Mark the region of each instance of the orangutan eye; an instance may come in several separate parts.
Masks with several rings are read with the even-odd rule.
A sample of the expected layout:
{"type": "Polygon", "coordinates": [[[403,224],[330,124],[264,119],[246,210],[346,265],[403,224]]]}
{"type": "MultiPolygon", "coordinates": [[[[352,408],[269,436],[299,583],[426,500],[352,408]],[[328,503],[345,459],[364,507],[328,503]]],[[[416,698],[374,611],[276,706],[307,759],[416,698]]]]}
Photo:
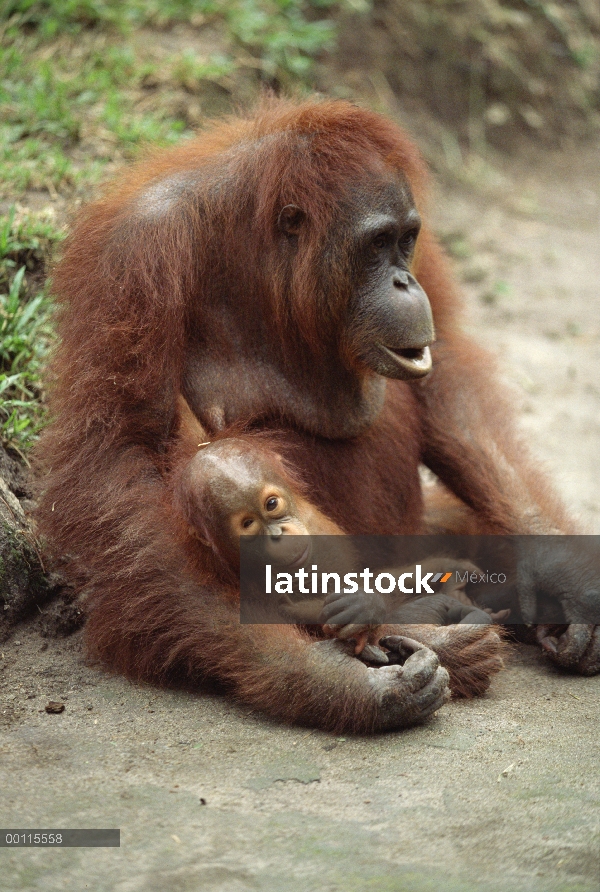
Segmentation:
{"type": "Polygon", "coordinates": [[[415,229],[408,232],[401,237],[398,244],[399,244],[400,249],[409,252],[414,248],[417,238],[418,234],[418,230],[415,229]]]}
{"type": "Polygon", "coordinates": [[[374,237],[371,243],[372,250],[378,251],[382,250],[387,247],[389,243],[390,237],[388,233],[381,233],[374,237]]]}
{"type": "Polygon", "coordinates": [[[242,526],[245,530],[246,529],[250,528],[253,524],[255,519],[251,518],[247,518],[242,521],[242,526]]]}
{"type": "Polygon", "coordinates": [[[266,501],[265,506],[266,510],[269,512],[275,511],[279,504],[279,499],[275,497],[271,497],[266,501]]]}

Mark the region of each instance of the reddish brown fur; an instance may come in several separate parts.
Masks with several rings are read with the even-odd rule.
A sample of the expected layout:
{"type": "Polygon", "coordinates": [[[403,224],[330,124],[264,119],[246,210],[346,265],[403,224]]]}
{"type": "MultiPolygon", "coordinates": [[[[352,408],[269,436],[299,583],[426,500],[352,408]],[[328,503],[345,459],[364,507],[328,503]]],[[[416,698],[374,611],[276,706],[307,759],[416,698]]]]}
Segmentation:
{"type": "MultiPolygon", "coordinates": [[[[172,494],[171,499],[187,522],[193,539],[189,549],[192,561],[201,568],[217,556],[215,571],[219,581],[234,584],[239,577],[239,553],[237,545],[231,542],[231,533],[223,524],[223,517],[235,510],[219,492],[220,474],[214,458],[222,457],[226,474],[228,449],[242,450],[247,460],[252,487],[248,492],[240,481],[238,492],[246,511],[251,513],[257,510],[255,490],[259,467],[262,487],[271,486],[279,491],[293,510],[285,522],[294,526],[286,531],[295,535],[344,537],[343,530],[307,501],[306,490],[290,465],[276,452],[280,444],[277,438],[263,432],[245,433],[241,430],[226,430],[211,438],[192,413],[183,397],[178,400],[179,426],[177,441],[171,452],[172,466],[167,485],[172,494]],[[202,459],[204,447],[211,450],[210,464],[196,465],[197,458],[202,459]],[[222,454],[213,450],[220,443],[226,448],[222,454]]],[[[356,640],[355,654],[360,654],[368,642],[376,643],[381,636],[380,625],[369,624],[323,625],[318,622],[326,599],[315,597],[301,601],[287,601],[287,620],[303,624],[315,624],[311,632],[317,634],[317,626],[332,637],[356,640]]],[[[427,487],[425,522],[427,530],[436,534],[452,532],[463,536],[472,532],[467,522],[475,516],[465,506],[438,485],[427,487]]],[[[329,566],[323,562],[325,554],[318,555],[321,570],[359,569],[360,562],[353,543],[348,538],[338,539],[329,566]]],[[[447,583],[435,590],[471,607],[477,606],[466,595],[462,587],[447,583]]],[[[417,600],[420,596],[397,593],[384,599],[391,613],[409,600],[417,600]]],[[[423,560],[423,573],[449,569],[448,557],[423,560]]],[[[457,564],[458,569],[469,572],[479,570],[473,563],[463,560],[457,564]]],[[[409,623],[431,622],[426,613],[420,618],[413,610],[409,623]]],[[[396,575],[413,567],[389,569],[396,575]]],[[[469,695],[470,686],[466,684],[465,696],[469,695]]]]}
{"type": "MultiPolygon", "coordinates": [[[[130,677],[158,682],[174,675],[193,679],[212,674],[227,684],[238,698],[277,717],[337,729],[369,730],[381,726],[358,660],[332,661],[325,673],[317,666],[307,634],[290,626],[264,627],[259,633],[238,623],[235,588],[221,584],[210,560],[191,559],[187,532],[171,506],[164,478],[178,423],[177,396],[183,391],[195,411],[198,383],[186,371],[192,337],[220,344],[224,373],[235,360],[240,391],[254,377],[253,359],[229,338],[226,318],[210,310],[216,300],[228,299],[237,319],[251,327],[264,318],[277,351],[312,377],[338,331],[350,282],[341,247],[329,266],[329,291],[323,291],[321,250],[346,186],[365,177],[405,172],[422,212],[426,176],[417,150],[395,125],[368,111],[341,102],[293,103],[270,101],[253,118],[228,120],[176,148],[151,155],[127,172],[103,197],[82,212],[53,280],[59,302],[61,345],[53,365],[52,417],[36,454],[46,473],[38,519],[53,552],[72,555],[87,570],[91,584],[87,641],[90,654],[130,677]],[[311,238],[293,265],[277,250],[276,210],[289,202],[302,206],[311,220],[311,238]]],[[[431,299],[437,331],[434,372],[421,384],[388,381],[384,410],[356,435],[335,435],[336,414],[323,390],[323,409],[310,424],[294,423],[290,407],[259,389],[247,399],[255,424],[272,431],[281,428],[284,453],[308,486],[314,502],[348,533],[407,533],[421,530],[423,506],[417,466],[424,460],[476,515],[480,531],[519,532],[569,528],[560,504],[529,463],[513,434],[509,411],[496,391],[488,357],[457,331],[457,300],[447,264],[427,228],[421,234],[413,270],[431,299]]],[[[483,691],[501,664],[498,636],[489,628],[463,629],[454,638],[448,630],[412,629],[409,635],[428,641],[451,670],[454,689],[466,694],[483,691]]],[[[210,410],[203,422],[220,417],[210,410]]]]}
{"type": "MultiPolygon", "coordinates": [[[[223,533],[215,524],[215,506],[219,517],[225,506],[211,504],[213,497],[209,487],[204,488],[204,481],[195,479],[191,490],[187,467],[198,451],[198,447],[222,441],[226,443],[233,439],[244,446],[253,458],[262,460],[271,473],[264,480],[265,486],[275,478],[281,482],[289,494],[298,512],[296,520],[300,520],[311,535],[343,535],[343,530],[309,503],[307,489],[297,472],[277,451],[283,444],[281,437],[261,431],[250,433],[244,432],[243,427],[231,428],[210,437],[195,418],[184,398],[178,398],[178,433],[169,454],[166,482],[168,496],[166,503],[187,521],[193,541],[188,542],[188,551],[194,564],[212,563],[211,551],[217,560],[212,566],[220,582],[236,582],[239,578],[239,560],[232,564],[228,548],[222,548],[217,537],[223,533]]],[[[253,504],[247,505],[249,512],[255,508],[253,504]]]]}

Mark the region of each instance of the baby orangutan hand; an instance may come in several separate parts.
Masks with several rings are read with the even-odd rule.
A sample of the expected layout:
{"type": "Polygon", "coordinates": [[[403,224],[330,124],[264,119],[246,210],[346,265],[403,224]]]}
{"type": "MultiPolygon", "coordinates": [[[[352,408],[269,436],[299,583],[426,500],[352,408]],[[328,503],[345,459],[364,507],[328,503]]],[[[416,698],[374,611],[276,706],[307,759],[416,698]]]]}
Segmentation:
{"type": "Polygon", "coordinates": [[[358,655],[362,653],[367,643],[377,643],[379,626],[385,621],[387,609],[384,600],[377,594],[373,593],[369,594],[360,589],[356,592],[348,594],[333,593],[327,596],[319,619],[323,624],[323,630],[326,635],[343,640],[354,639],[355,643],[354,653],[358,655]]]}

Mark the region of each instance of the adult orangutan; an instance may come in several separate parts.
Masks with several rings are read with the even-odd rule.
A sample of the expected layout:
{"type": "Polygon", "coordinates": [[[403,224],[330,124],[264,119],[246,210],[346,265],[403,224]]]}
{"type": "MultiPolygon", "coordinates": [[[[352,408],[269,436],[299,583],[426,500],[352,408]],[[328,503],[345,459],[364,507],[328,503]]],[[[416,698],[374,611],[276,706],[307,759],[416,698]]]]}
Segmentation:
{"type": "MultiPolygon", "coordinates": [[[[458,330],[457,299],[445,260],[422,220],[425,173],[416,148],[392,122],[346,102],[292,102],[269,100],[252,117],[221,121],[193,140],[144,159],[82,213],[54,276],[54,291],[62,306],[50,410],[54,419],[42,439],[37,454],[46,471],[38,518],[53,553],[69,555],[89,591],[88,652],[129,677],[157,681],[179,675],[191,680],[209,674],[221,680],[237,698],[274,716],[330,729],[363,731],[399,728],[424,719],[447,699],[448,672],[454,689],[467,695],[484,691],[501,664],[501,641],[491,626],[406,627],[405,633],[427,646],[400,644],[406,663],[370,669],[352,654],[352,645],[336,640],[314,641],[294,625],[249,627],[239,624],[237,592],[188,557],[187,527],[170,501],[165,475],[172,462],[180,393],[209,433],[242,421],[256,430],[280,431],[281,450],[307,484],[315,506],[348,533],[408,533],[422,530],[423,504],[418,469],[420,461],[432,469],[472,514],[472,528],[487,533],[569,532],[571,523],[548,485],[533,468],[513,432],[508,406],[496,386],[488,357],[458,330]]],[[[589,674],[600,670],[600,638],[592,626],[570,625],[561,636],[543,638],[554,661],[589,674]]]]}

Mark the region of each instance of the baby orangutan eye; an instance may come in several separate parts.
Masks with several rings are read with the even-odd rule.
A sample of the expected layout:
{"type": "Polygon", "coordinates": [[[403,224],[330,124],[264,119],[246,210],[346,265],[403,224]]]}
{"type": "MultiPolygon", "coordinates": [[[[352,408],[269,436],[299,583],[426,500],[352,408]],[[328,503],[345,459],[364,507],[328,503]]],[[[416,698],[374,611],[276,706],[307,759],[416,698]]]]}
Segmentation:
{"type": "Polygon", "coordinates": [[[279,499],[273,496],[266,500],[265,509],[269,512],[275,511],[279,504],[279,499]]]}
{"type": "Polygon", "coordinates": [[[254,522],[254,518],[247,518],[242,521],[242,526],[244,529],[248,529],[252,526],[254,522]]]}

